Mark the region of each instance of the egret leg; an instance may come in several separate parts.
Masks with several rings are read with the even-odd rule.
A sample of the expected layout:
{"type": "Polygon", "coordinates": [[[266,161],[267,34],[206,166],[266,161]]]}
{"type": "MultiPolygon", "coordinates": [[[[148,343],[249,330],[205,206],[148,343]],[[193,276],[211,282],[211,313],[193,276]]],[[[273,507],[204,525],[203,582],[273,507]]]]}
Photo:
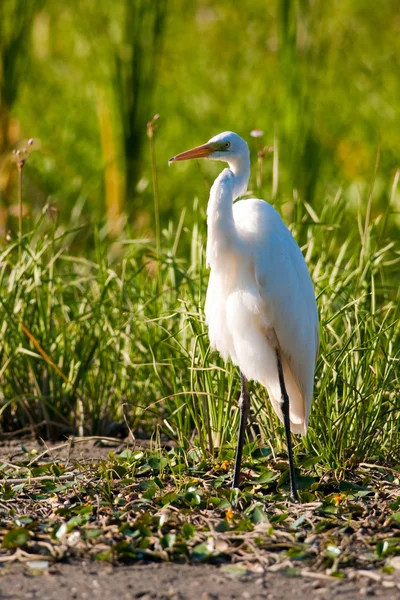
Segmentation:
{"type": "Polygon", "coordinates": [[[277,362],[280,386],[281,390],[281,403],[280,403],[284,419],[284,425],[286,437],[288,451],[290,482],[290,492],[293,501],[298,501],[298,496],[295,476],[290,426],[289,407],[289,397],[286,389],[281,359],[279,351],[276,349],[277,362]]]}
{"type": "Polygon", "coordinates": [[[245,431],[250,409],[250,398],[248,388],[248,381],[241,371],[240,375],[241,381],[241,393],[239,401],[240,411],[240,420],[237,446],[235,464],[233,484],[233,488],[238,488],[239,486],[241,464],[244,441],[245,431]]]}

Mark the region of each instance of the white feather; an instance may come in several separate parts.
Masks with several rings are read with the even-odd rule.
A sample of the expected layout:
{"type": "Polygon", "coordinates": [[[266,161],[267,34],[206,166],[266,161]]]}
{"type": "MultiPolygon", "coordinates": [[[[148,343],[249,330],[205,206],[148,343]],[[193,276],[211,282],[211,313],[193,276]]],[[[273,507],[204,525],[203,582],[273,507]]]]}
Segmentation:
{"type": "Polygon", "coordinates": [[[216,180],[211,190],[208,211],[207,263],[211,270],[205,308],[211,346],[217,349],[225,360],[230,358],[248,379],[256,380],[266,387],[273,406],[279,418],[283,421],[280,405],[281,392],[277,367],[276,348],[280,350],[286,387],[290,403],[290,426],[294,433],[306,434],[312,400],[314,372],[319,341],[318,315],[312,282],[303,256],[296,242],[276,210],[265,201],[256,199],[242,200],[233,204],[236,165],[230,161],[231,170],[225,169],[216,180]]]}
{"type": "Polygon", "coordinates": [[[224,169],[212,186],[207,211],[208,219],[207,264],[211,270],[205,308],[211,345],[218,350],[226,361],[229,357],[248,379],[256,380],[266,387],[274,409],[282,421],[281,394],[276,353],[277,349],[281,357],[284,378],[289,399],[291,432],[306,434],[312,400],[314,372],[319,342],[318,313],[311,279],[303,256],[297,244],[276,210],[266,202],[257,199],[243,200],[233,203],[247,188],[250,171],[249,149],[245,141],[230,131],[213,137],[207,144],[173,157],[172,161],[203,157],[227,162],[230,169],[224,169]]]}

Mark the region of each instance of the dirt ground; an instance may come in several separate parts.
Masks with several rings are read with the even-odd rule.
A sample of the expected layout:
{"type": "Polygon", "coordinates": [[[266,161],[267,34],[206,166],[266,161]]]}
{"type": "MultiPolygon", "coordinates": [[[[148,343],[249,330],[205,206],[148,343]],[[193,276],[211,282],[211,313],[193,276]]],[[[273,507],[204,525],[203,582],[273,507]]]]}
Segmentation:
{"type": "Polygon", "coordinates": [[[6,600],[38,599],[45,600],[87,599],[91,598],[106,599],[115,597],[121,600],[135,599],[146,600],[228,600],[232,599],[271,600],[286,600],[292,598],[301,600],[337,598],[341,600],[354,600],[359,598],[374,597],[381,600],[399,600],[400,592],[397,587],[386,588],[379,583],[369,578],[362,578],[355,581],[340,581],[333,578],[307,577],[287,577],[280,572],[272,573],[231,573],[223,568],[206,565],[151,564],[128,566],[114,566],[90,562],[83,562],[78,564],[57,564],[50,567],[48,572],[34,577],[27,567],[21,564],[4,567],[0,570],[0,598],[6,600]]]}
{"type": "MultiPolygon", "coordinates": [[[[106,459],[110,451],[119,452],[127,447],[127,442],[111,438],[98,438],[95,436],[87,438],[78,438],[56,442],[50,442],[40,441],[33,439],[18,439],[0,440],[0,459],[24,458],[24,453],[28,453],[33,450],[40,454],[45,453],[46,457],[53,459],[97,460],[106,459]]],[[[145,449],[149,447],[149,441],[139,439],[135,441],[135,447],[145,449]]]]}

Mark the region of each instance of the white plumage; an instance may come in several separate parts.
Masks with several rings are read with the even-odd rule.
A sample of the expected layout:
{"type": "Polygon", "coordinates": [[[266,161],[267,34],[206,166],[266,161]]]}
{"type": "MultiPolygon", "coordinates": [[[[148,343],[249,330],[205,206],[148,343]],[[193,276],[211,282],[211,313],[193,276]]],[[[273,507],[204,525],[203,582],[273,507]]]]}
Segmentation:
{"type": "Polygon", "coordinates": [[[318,314],[312,282],[303,256],[295,240],[276,210],[267,202],[258,199],[234,200],[246,191],[250,172],[249,150],[244,140],[232,132],[225,132],[213,138],[206,144],[176,156],[172,161],[201,157],[225,161],[230,165],[216,179],[211,189],[207,213],[208,219],[207,264],[211,269],[205,308],[211,345],[218,350],[225,360],[230,358],[246,378],[256,380],[266,387],[273,406],[280,419],[284,421],[282,410],[282,392],[277,363],[277,351],[280,356],[289,403],[290,428],[293,433],[306,434],[312,400],[314,372],[319,342],[318,314]]]}
{"type": "MultiPolygon", "coordinates": [[[[302,254],[297,244],[275,209],[263,200],[250,199],[239,201],[233,205],[233,218],[236,230],[236,238],[231,246],[220,247],[212,235],[208,239],[207,262],[211,269],[206,301],[205,310],[211,345],[218,350],[224,359],[230,358],[241,370],[248,379],[256,380],[267,388],[269,397],[278,416],[283,421],[282,413],[279,404],[281,394],[275,355],[276,346],[281,349],[284,375],[290,402],[290,416],[291,432],[306,434],[312,400],[314,371],[318,347],[318,314],[311,280],[302,254]]],[[[209,200],[212,208],[214,189],[209,200]]]]}

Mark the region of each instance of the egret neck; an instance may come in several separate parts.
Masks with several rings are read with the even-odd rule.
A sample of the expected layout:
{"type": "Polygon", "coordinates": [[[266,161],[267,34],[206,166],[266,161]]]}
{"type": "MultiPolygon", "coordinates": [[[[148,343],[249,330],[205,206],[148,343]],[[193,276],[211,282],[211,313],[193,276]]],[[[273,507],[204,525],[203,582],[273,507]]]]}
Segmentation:
{"type": "Polygon", "coordinates": [[[215,181],[211,189],[207,211],[208,219],[207,266],[219,266],[224,269],[223,261],[219,261],[222,254],[240,248],[241,244],[239,240],[233,215],[233,202],[247,190],[250,173],[250,157],[248,145],[241,137],[234,133],[227,131],[211,138],[207,143],[181,153],[171,158],[169,163],[185,160],[203,158],[225,162],[229,164],[229,169],[224,169],[215,181]]]}
{"type": "Polygon", "coordinates": [[[228,162],[229,168],[222,171],[215,181],[210,191],[210,196],[207,209],[207,226],[208,230],[207,247],[207,266],[211,266],[215,264],[221,254],[230,249],[234,245],[238,243],[236,227],[233,215],[233,202],[239,197],[246,192],[250,174],[250,164],[249,151],[246,144],[246,147],[242,153],[235,156],[224,155],[218,159],[228,162]]]}

